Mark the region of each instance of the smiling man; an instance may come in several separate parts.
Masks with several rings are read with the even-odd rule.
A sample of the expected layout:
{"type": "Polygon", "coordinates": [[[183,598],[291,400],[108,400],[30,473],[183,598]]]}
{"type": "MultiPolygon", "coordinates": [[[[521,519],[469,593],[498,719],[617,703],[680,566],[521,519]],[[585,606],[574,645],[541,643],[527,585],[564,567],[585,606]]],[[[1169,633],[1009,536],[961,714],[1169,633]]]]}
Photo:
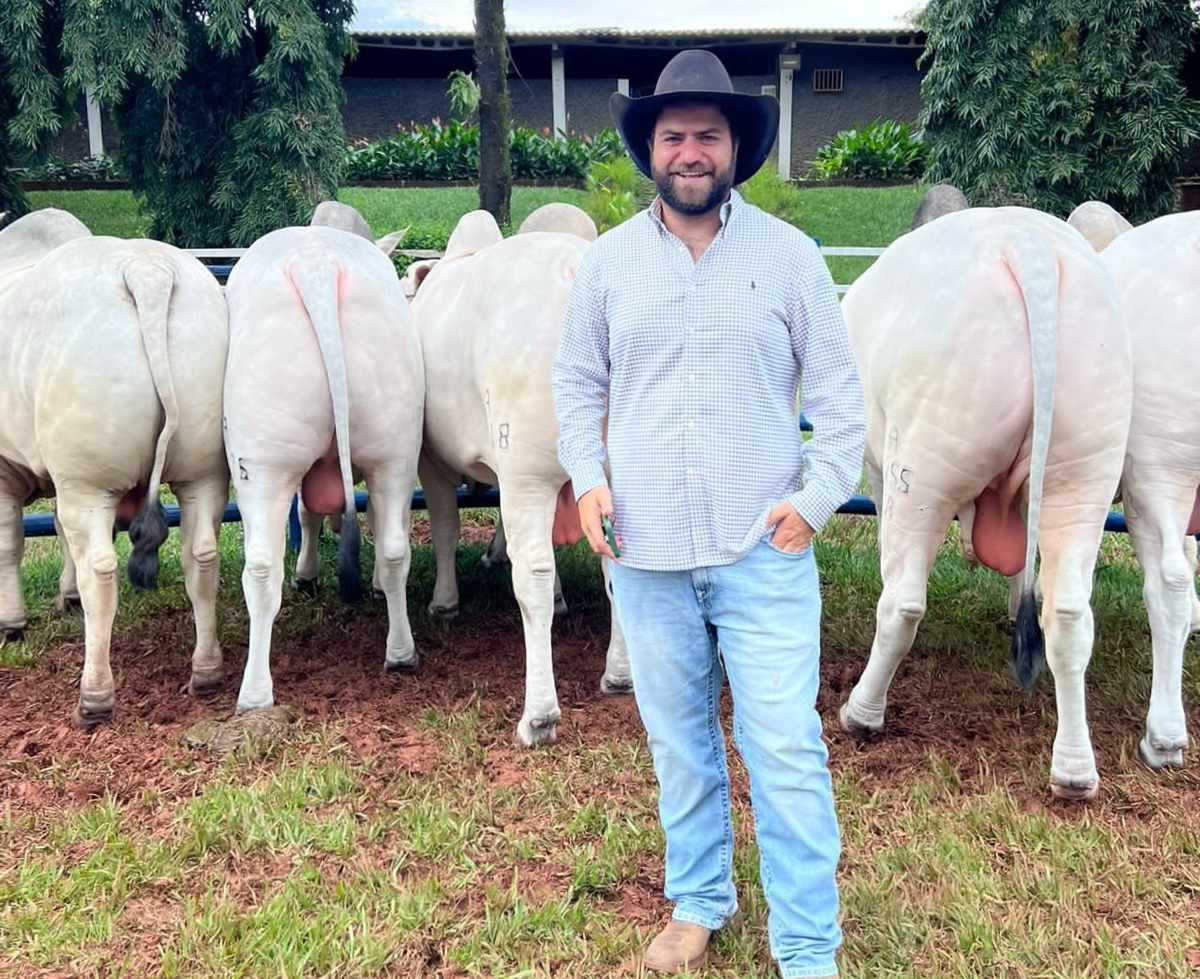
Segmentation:
{"type": "Polygon", "coordinates": [[[723,669],[733,694],[733,737],[748,770],[771,950],[784,979],[836,976],[835,953],[841,942],[835,872],[841,848],[820,717],[816,711],[821,603],[811,538],[855,489],[862,467],[865,427],[862,394],[834,286],[818,249],[804,233],[743,201],[733,187],[759,170],[774,140],[779,110],[773,97],[736,94],[720,61],[708,51],[682,51],[664,68],[652,97],[612,96],[613,113],[630,155],[659,191],[650,208],[597,239],[580,262],[552,375],[561,462],[573,481],[582,526],[594,551],[609,557],[614,606],[629,647],[635,691],[660,787],[659,814],[666,838],[665,894],[674,905],[671,921],[643,953],[645,968],[669,973],[702,964],[713,932],[729,923],[739,909],[732,874],[733,840],[725,743],[718,712],[723,669]],[[800,378],[814,438],[802,442],[794,405],[800,378]],[[602,516],[611,516],[621,556],[616,560],[602,529],[602,516]]]}

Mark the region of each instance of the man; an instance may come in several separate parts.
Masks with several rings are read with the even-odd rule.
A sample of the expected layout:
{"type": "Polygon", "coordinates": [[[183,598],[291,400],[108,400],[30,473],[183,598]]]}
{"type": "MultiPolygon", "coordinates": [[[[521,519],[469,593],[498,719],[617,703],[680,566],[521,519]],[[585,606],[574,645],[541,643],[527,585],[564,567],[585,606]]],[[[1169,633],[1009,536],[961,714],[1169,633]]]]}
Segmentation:
{"type": "Polygon", "coordinates": [[[733,735],[749,773],[771,949],[784,979],[836,976],[835,952],[841,942],[835,872],[840,846],[817,698],[820,597],[810,539],[855,489],[861,472],[865,429],[861,389],[833,284],[818,250],[805,234],[744,202],[732,188],[760,168],[774,140],[779,110],[773,97],[735,94],[721,61],[707,51],[682,51],[663,70],[653,96],[636,99],[614,94],[610,105],[628,151],[659,192],[650,208],[597,239],[580,262],[552,375],[561,462],[572,479],[583,529],[594,551],[613,559],[600,518],[612,517],[620,558],[610,564],[615,607],[630,650],[635,691],[660,787],[659,814],[666,838],[665,894],[674,904],[672,920],[643,953],[645,968],[671,972],[703,962],[711,933],[730,922],[739,908],[731,874],[733,838],[724,740],[718,717],[722,662],[734,701],[733,735]],[[803,372],[804,409],[816,435],[805,444],[798,429],[795,396],[803,372]],[[606,412],[611,491],[606,476],[603,422],[606,412]]]}

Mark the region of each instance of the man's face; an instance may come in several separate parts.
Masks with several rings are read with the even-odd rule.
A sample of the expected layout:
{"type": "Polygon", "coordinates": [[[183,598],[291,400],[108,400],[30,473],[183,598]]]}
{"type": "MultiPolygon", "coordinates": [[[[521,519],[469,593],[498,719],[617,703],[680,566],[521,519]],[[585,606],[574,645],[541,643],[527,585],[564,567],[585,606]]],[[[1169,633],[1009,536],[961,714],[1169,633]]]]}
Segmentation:
{"type": "Polygon", "coordinates": [[[728,121],[717,105],[702,103],[683,103],[666,107],[659,116],[651,137],[651,171],[657,191],[666,205],[680,214],[697,216],[709,213],[723,205],[732,187],[737,146],[732,136],[728,121]]]}

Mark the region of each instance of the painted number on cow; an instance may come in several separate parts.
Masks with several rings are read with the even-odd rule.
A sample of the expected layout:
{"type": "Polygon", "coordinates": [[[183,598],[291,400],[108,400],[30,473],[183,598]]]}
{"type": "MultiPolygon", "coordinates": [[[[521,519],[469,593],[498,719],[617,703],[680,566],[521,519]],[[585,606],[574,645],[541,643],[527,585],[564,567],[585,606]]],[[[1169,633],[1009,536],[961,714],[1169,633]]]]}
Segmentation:
{"type": "Polygon", "coordinates": [[[911,474],[911,470],[896,463],[892,463],[890,469],[897,491],[901,493],[908,493],[910,489],[909,478],[911,474]]]}
{"type": "Polygon", "coordinates": [[[499,448],[506,451],[509,447],[509,423],[501,423],[498,427],[498,432],[499,448]]]}

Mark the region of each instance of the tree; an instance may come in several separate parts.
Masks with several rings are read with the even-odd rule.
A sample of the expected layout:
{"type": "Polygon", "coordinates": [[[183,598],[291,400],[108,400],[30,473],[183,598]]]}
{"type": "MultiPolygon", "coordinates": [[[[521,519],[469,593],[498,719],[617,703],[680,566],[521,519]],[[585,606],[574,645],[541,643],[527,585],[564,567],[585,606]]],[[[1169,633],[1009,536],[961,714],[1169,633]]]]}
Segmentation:
{"type": "Polygon", "coordinates": [[[920,62],[932,62],[922,85],[923,108],[920,121],[930,151],[926,179],[956,184],[974,205],[1016,203],[1064,215],[1085,199],[1102,199],[1137,223],[1171,210],[1180,151],[1200,133],[1200,104],[1188,98],[1179,74],[1197,17],[1185,0],[932,0],[917,18],[929,36],[920,62]]]}
{"type": "Polygon", "coordinates": [[[0,91],[7,83],[21,103],[5,130],[15,145],[32,153],[43,152],[64,118],[55,105],[91,81],[99,100],[109,105],[120,136],[120,160],[141,205],[152,215],[151,235],[185,246],[245,245],[276,227],[306,222],[316,202],[335,196],[345,150],[340,114],[342,57],[350,48],[345,29],[353,12],[353,0],[138,0],[107,4],[69,0],[0,0],[0,22],[18,25],[0,41],[0,91]],[[55,25],[62,27],[56,44],[55,25]]]}
{"type": "Polygon", "coordinates": [[[475,53],[479,94],[478,106],[480,139],[479,174],[479,191],[480,207],[489,211],[501,226],[509,223],[512,179],[509,142],[510,106],[506,80],[507,50],[503,0],[475,0],[475,53]]]}

